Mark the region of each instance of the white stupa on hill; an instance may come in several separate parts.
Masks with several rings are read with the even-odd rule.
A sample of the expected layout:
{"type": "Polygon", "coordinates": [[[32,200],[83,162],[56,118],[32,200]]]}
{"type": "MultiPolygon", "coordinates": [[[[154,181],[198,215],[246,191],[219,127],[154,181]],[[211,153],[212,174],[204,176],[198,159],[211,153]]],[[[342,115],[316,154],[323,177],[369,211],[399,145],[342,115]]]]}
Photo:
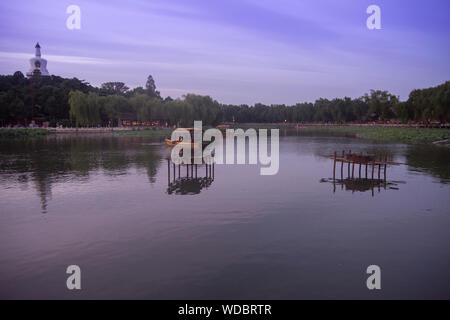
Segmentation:
{"type": "Polygon", "coordinates": [[[40,46],[38,42],[35,47],[35,57],[34,57],[29,60],[30,64],[30,69],[28,73],[27,71],[27,76],[30,77],[34,75],[48,76],[50,75],[48,71],[47,70],[47,60],[41,58],[40,46]]]}

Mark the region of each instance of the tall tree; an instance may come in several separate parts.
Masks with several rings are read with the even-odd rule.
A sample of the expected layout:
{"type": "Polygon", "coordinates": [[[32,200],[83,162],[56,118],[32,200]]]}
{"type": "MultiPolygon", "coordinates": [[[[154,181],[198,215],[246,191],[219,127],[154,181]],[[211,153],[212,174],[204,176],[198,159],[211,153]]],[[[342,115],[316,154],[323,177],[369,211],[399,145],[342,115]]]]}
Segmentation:
{"type": "Polygon", "coordinates": [[[106,82],[101,85],[101,93],[105,95],[110,95],[114,94],[121,95],[125,95],[129,89],[123,82],[106,82]]]}
{"type": "Polygon", "coordinates": [[[145,87],[148,95],[153,98],[160,98],[160,92],[156,90],[156,85],[152,75],[149,75],[147,79],[145,87]]]}

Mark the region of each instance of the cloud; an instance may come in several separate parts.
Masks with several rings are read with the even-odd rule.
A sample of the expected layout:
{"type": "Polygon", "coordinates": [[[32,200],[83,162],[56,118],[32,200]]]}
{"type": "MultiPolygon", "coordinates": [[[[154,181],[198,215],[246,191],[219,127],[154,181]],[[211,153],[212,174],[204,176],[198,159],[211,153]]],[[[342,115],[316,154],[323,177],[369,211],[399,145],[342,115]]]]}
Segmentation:
{"type": "MultiPolygon", "coordinates": [[[[104,59],[88,57],[76,56],[54,55],[45,55],[45,59],[52,62],[72,64],[93,65],[107,65],[116,64],[117,62],[113,60],[104,59]]],[[[29,59],[34,56],[28,53],[12,52],[0,52],[0,60],[20,60],[29,59]]]]}

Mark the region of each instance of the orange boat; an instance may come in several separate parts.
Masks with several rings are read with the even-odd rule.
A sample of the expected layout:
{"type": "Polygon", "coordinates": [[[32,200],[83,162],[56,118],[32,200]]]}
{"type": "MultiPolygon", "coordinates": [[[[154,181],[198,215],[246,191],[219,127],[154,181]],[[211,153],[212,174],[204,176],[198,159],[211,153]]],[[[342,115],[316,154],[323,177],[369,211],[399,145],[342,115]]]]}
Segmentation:
{"type": "MultiPolygon", "coordinates": [[[[180,137],[179,140],[172,140],[168,138],[165,138],[165,141],[167,145],[172,147],[179,144],[184,144],[192,146],[190,147],[195,147],[197,143],[193,142],[183,142],[183,137],[180,137]]],[[[191,137],[191,141],[195,140],[194,139],[194,131],[197,130],[201,130],[197,128],[181,128],[179,129],[183,129],[189,132],[191,137]]]]}
{"type": "Polygon", "coordinates": [[[173,141],[167,138],[165,138],[165,141],[168,146],[174,146],[178,144],[179,143],[181,142],[179,141],[173,141]]]}

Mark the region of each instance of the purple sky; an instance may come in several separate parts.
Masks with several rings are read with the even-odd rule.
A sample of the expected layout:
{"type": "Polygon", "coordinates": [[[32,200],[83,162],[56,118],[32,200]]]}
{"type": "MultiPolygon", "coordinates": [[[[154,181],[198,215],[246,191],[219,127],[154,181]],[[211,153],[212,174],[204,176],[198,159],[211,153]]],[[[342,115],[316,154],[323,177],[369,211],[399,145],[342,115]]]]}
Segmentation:
{"type": "Polygon", "coordinates": [[[52,74],[83,79],[97,86],[106,81],[124,81],[129,87],[144,86],[147,75],[152,74],[163,96],[179,97],[187,93],[207,94],[224,103],[292,103],[315,100],[320,97],[330,98],[347,96],[358,97],[372,89],[388,90],[405,100],[412,89],[434,86],[450,79],[450,0],[369,0],[222,0],[169,0],[47,1],[15,0],[0,2],[0,74],[11,74],[18,70],[25,73],[28,69],[28,59],[33,56],[35,42],[40,41],[43,58],[48,59],[48,70],[52,74]],[[366,8],[373,3],[381,7],[381,30],[368,30],[366,26],[366,8]],[[66,29],[66,9],[71,3],[81,7],[81,30],[66,29]]]}

